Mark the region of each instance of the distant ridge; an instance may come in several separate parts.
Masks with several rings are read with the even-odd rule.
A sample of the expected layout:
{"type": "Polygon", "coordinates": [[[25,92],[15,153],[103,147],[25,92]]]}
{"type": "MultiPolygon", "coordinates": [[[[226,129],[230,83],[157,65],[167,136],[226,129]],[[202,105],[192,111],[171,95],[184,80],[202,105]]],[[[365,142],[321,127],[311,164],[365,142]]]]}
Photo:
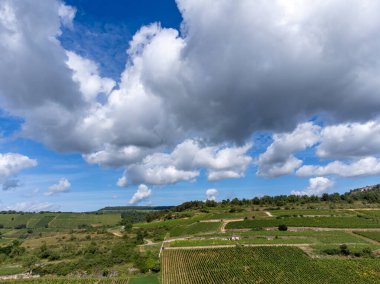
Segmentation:
{"type": "Polygon", "coordinates": [[[380,184],[375,184],[377,185],[372,185],[359,188],[351,190],[347,193],[348,195],[358,197],[358,196],[373,195],[379,195],[380,193],[380,184]]]}
{"type": "Polygon", "coordinates": [[[168,210],[174,207],[175,206],[108,206],[98,210],[98,212],[121,212],[133,210],[138,210],[136,211],[143,210],[145,211],[150,210],[148,211],[155,210],[155,211],[162,210],[168,210]]]}
{"type": "Polygon", "coordinates": [[[380,191],[380,184],[375,184],[377,185],[372,185],[359,188],[351,190],[349,193],[352,194],[359,192],[366,192],[373,191],[375,192],[380,191]]]}

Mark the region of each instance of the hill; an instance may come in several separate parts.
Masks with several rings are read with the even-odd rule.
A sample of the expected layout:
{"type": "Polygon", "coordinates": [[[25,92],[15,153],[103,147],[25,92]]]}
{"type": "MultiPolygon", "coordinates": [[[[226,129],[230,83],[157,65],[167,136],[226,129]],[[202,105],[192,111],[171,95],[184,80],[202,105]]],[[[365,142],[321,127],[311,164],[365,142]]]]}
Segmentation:
{"type": "Polygon", "coordinates": [[[176,206],[110,206],[91,213],[46,212],[40,213],[6,212],[0,215],[0,283],[3,275],[20,273],[29,271],[40,276],[35,283],[99,283],[132,283],[158,283],[160,278],[162,284],[177,283],[352,283],[379,283],[380,267],[380,199],[379,184],[355,189],[343,194],[333,193],[320,196],[302,196],[288,195],[255,197],[251,199],[228,199],[220,201],[189,201],[176,206]]]}

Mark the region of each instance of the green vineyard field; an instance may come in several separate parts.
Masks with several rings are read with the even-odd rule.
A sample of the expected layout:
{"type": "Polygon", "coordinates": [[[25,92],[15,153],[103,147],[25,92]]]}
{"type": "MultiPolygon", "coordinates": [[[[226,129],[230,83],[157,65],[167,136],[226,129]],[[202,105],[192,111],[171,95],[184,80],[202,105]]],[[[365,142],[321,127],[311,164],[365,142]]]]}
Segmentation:
{"type": "Polygon", "coordinates": [[[162,284],[219,283],[258,283],[265,284],[288,283],[303,283],[307,284],[318,283],[380,283],[380,264],[378,259],[325,259],[321,260],[309,258],[301,249],[288,247],[236,247],[229,248],[192,249],[164,250],[162,257],[162,284]]]}
{"type": "Polygon", "coordinates": [[[338,228],[380,228],[380,219],[370,219],[355,217],[321,217],[307,218],[298,217],[292,218],[260,220],[247,220],[236,222],[232,222],[227,224],[226,229],[246,229],[253,228],[272,227],[276,227],[282,224],[293,227],[315,227],[338,228]]]}

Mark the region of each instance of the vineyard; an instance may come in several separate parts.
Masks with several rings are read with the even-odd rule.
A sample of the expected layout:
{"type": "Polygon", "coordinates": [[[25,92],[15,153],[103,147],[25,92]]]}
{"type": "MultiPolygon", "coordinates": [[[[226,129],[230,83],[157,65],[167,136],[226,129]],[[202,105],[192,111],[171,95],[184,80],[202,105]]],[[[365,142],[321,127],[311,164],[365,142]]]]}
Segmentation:
{"type": "Polygon", "coordinates": [[[236,247],[232,248],[226,248],[170,250],[164,250],[162,257],[162,284],[193,283],[260,283],[265,284],[290,283],[379,283],[380,267],[378,260],[356,259],[329,259],[317,260],[309,258],[303,251],[297,248],[285,247],[236,247]]]}
{"type": "Polygon", "coordinates": [[[46,227],[60,229],[58,228],[69,229],[75,229],[82,225],[86,225],[88,226],[97,224],[107,226],[113,226],[117,224],[121,219],[120,214],[115,214],[111,213],[105,214],[83,213],[41,213],[37,214],[29,213],[20,213],[16,214],[0,214],[0,224],[4,228],[14,229],[17,226],[23,225],[27,228],[35,229],[36,228],[42,228],[46,227]]]}
{"type": "Polygon", "coordinates": [[[291,217],[293,218],[288,218],[253,220],[247,220],[236,222],[232,222],[227,225],[225,229],[248,229],[253,228],[272,227],[276,227],[283,223],[288,226],[297,227],[315,227],[338,228],[380,228],[380,220],[373,218],[348,217],[315,217],[311,218],[307,217],[291,217]]]}
{"type": "Polygon", "coordinates": [[[214,222],[208,223],[204,222],[204,223],[200,222],[196,222],[187,226],[177,226],[170,229],[170,236],[174,237],[175,236],[188,235],[192,235],[201,233],[212,232],[218,231],[221,225],[221,222],[214,222]]]}

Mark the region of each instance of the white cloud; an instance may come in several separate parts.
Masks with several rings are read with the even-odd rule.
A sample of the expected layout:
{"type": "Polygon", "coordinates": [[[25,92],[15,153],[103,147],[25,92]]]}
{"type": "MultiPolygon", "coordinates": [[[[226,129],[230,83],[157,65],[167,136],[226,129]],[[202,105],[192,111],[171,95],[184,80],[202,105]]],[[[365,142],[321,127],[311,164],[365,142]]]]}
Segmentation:
{"type": "Polygon", "coordinates": [[[73,81],[79,83],[81,93],[82,93],[89,102],[97,98],[98,95],[103,93],[108,95],[116,85],[115,81],[109,78],[103,78],[99,76],[99,72],[98,67],[92,60],[86,59],[71,51],[67,51],[66,53],[68,57],[67,65],[73,70],[73,81]]]}
{"type": "Polygon", "coordinates": [[[48,187],[48,192],[45,193],[46,196],[49,196],[60,193],[67,192],[70,190],[71,186],[71,184],[68,179],[64,178],[61,178],[58,182],[58,183],[48,187]]]}
{"type": "Polygon", "coordinates": [[[28,212],[51,211],[55,211],[59,210],[60,206],[52,203],[44,202],[32,201],[29,201],[25,202],[18,202],[14,204],[9,204],[5,205],[0,202],[0,210],[3,211],[13,210],[17,211],[28,212]]]}
{"type": "Polygon", "coordinates": [[[192,171],[180,170],[170,165],[155,165],[148,163],[150,164],[133,165],[127,168],[125,175],[129,178],[125,178],[131,180],[135,184],[140,182],[144,182],[148,184],[162,185],[165,184],[173,184],[182,181],[188,181],[192,180],[199,175],[199,171],[192,171]]]}
{"type": "Polygon", "coordinates": [[[321,143],[317,149],[317,155],[323,158],[348,158],[363,157],[375,155],[380,155],[380,125],[379,121],[369,121],[364,123],[348,123],[328,126],[323,129],[321,133],[321,143]]]}
{"type": "Polygon", "coordinates": [[[215,201],[219,193],[217,189],[207,189],[206,194],[206,200],[211,200],[215,201]]]}
{"type": "Polygon", "coordinates": [[[146,185],[142,184],[140,184],[137,190],[129,201],[129,204],[136,204],[144,200],[148,199],[151,195],[152,192],[146,185]]]}
{"type": "Polygon", "coordinates": [[[291,194],[298,195],[309,195],[307,196],[316,195],[320,195],[326,192],[332,187],[334,183],[330,179],[323,177],[317,177],[309,179],[309,185],[305,190],[299,191],[292,191],[291,194]]]}
{"type": "Polygon", "coordinates": [[[122,187],[126,187],[128,185],[128,181],[126,177],[127,176],[123,176],[119,178],[117,182],[117,186],[122,187]]]}
{"type": "Polygon", "coordinates": [[[152,152],[152,150],[146,148],[134,146],[133,145],[122,147],[117,147],[110,145],[105,145],[103,150],[98,151],[90,154],[87,154],[83,156],[86,161],[91,164],[97,164],[105,166],[117,167],[124,166],[138,162],[144,157],[148,154],[152,152]]]}
{"type": "Polygon", "coordinates": [[[19,182],[16,177],[22,170],[33,167],[37,166],[37,161],[26,156],[20,154],[14,153],[9,153],[1,154],[0,152],[0,183],[2,186],[3,190],[7,190],[19,186],[19,182]]]}
{"type": "Polygon", "coordinates": [[[68,5],[62,4],[61,4],[58,9],[58,14],[61,19],[62,25],[72,29],[73,27],[73,21],[76,13],[76,9],[73,7],[68,5]]]}
{"type": "Polygon", "coordinates": [[[298,168],[302,165],[302,161],[296,158],[293,153],[303,150],[316,144],[319,140],[320,127],[309,122],[305,123],[299,124],[293,132],[278,134],[274,134],[273,138],[273,142],[264,153],[260,155],[257,162],[258,166],[257,174],[263,176],[271,176],[271,177],[289,174],[293,173],[298,168]]]}
{"type": "Polygon", "coordinates": [[[218,180],[228,178],[238,178],[244,176],[246,170],[251,162],[252,158],[245,153],[252,147],[249,144],[241,147],[209,146],[202,146],[199,141],[191,140],[186,140],[177,146],[170,154],[166,153],[156,153],[145,157],[141,163],[133,164],[127,167],[125,174],[126,179],[122,181],[130,180],[134,184],[144,183],[151,184],[170,184],[182,181],[190,181],[197,177],[201,168],[208,169],[208,180],[218,180]]]}
{"type": "Polygon", "coordinates": [[[1,178],[5,178],[18,174],[21,170],[37,166],[37,161],[21,154],[13,153],[0,154],[0,176],[1,178]]]}
{"type": "Polygon", "coordinates": [[[353,161],[349,163],[345,163],[340,161],[336,161],[329,163],[325,166],[309,165],[305,165],[297,170],[296,174],[300,176],[311,176],[316,175],[321,176],[332,175],[336,175],[344,177],[356,177],[363,176],[380,175],[380,159],[373,157],[367,157],[357,160],[353,161]]]}
{"type": "Polygon", "coordinates": [[[61,207],[55,204],[44,202],[20,202],[14,204],[8,205],[4,205],[0,204],[0,210],[7,211],[7,210],[11,210],[29,212],[50,211],[57,211],[61,207]]]}

